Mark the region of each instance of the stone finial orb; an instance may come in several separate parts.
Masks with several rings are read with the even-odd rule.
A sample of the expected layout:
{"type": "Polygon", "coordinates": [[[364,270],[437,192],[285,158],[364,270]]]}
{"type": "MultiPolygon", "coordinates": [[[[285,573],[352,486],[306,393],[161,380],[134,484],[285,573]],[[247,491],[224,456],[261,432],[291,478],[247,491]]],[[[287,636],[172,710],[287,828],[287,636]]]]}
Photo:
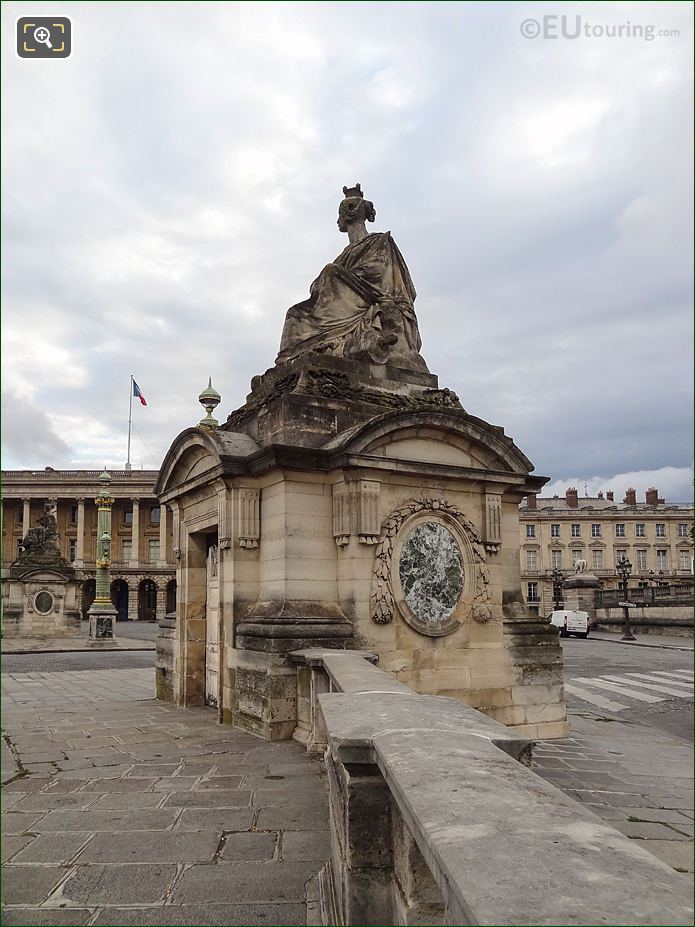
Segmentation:
{"type": "Polygon", "coordinates": [[[218,427],[219,423],[212,415],[212,411],[217,407],[221,400],[221,395],[213,388],[210,376],[208,385],[200,394],[198,398],[200,403],[205,408],[207,415],[199,422],[199,426],[213,428],[218,427]]]}

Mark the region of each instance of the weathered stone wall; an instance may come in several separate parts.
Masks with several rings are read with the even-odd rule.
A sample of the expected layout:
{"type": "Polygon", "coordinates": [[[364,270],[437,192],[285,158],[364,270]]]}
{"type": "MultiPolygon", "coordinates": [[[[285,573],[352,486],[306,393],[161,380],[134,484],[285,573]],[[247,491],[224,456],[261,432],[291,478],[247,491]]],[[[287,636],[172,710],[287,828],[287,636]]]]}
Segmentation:
{"type": "Polygon", "coordinates": [[[7,637],[38,638],[66,638],[78,636],[80,632],[80,614],[79,609],[81,584],[78,580],[62,578],[48,571],[39,571],[22,578],[4,578],[2,585],[2,634],[7,637]],[[38,607],[39,597],[42,593],[50,597],[50,609],[45,611],[38,607]]]}
{"type": "Polygon", "coordinates": [[[155,674],[156,678],[156,697],[166,702],[176,702],[176,647],[175,643],[176,631],[176,623],[175,618],[165,618],[159,625],[159,632],[157,644],[155,674]]]}
{"type": "Polygon", "coordinates": [[[296,697],[286,681],[287,653],[304,646],[340,646],[377,651],[386,669],[421,692],[455,697],[537,737],[567,734],[557,635],[528,616],[522,604],[518,555],[518,502],[531,486],[544,480],[529,475],[531,464],[500,429],[467,415],[450,395],[446,407],[423,410],[418,406],[422,384],[379,380],[374,371],[360,372],[369,379],[369,402],[356,410],[344,399],[332,397],[324,412],[340,406],[342,423],[324,421],[323,446],[314,419],[299,413],[309,400],[320,405],[324,398],[312,393],[320,379],[307,360],[290,385],[294,404],[289,412],[282,394],[266,405],[249,400],[238,422],[246,431],[191,429],[179,436],[162,467],[157,493],[174,512],[174,550],[178,557],[177,664],[173,689],[180,704],[201,704],[205,699],[205,665],[212,652],[209,634],[206,648],[206,585],[204,553],[213,536],[219,545],[220,629],[215,643],[220,653],[219,688],[213,699],[222,717],[270,738],[288,737],[297,721],[296,697]],[[427,582],[429,567],[452,577],[438,562],[426,563],[427,550],[412,538],[438,537],[439,550],[456,561],[456,590],[446,590],[441,615],[428,612],[431,599],[411,596],[415,583],[427,582]],[[384,412],[374,397],[402,397],[405,410],[384,412]],[[288,444],[264,446],[261,439],[278,438],[270,414],[278,416],[288,444]],[[410,569],[407,590],[400,566],[403,550],[410,569]]]}
{"type": "MultiPolygon", "coordinates": [[[[651,606],[645,607],[630,608],[630,622],[633,630],[642,633],[659,633],[693,637],[693,610],[691,606],[651,606]]],[[[596,629],[615,630],[622,628],[624,621],[623,608],[600,608],[595,610],[596,629]]]]}

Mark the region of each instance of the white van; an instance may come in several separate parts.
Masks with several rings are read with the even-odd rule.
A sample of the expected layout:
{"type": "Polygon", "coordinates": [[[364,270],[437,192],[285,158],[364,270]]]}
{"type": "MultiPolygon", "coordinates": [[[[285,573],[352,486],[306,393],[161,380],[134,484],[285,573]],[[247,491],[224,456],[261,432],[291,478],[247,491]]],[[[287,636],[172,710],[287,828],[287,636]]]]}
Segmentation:
{"type": "Polygon", "coordinates": [[[589,617],[587,611],[556,610],[551,613],[548,619],[551,624],[559,628],[561,637],[567,637],[571,635],[575,635],[586,639],[589,635],[588,622],[589,617]]]}

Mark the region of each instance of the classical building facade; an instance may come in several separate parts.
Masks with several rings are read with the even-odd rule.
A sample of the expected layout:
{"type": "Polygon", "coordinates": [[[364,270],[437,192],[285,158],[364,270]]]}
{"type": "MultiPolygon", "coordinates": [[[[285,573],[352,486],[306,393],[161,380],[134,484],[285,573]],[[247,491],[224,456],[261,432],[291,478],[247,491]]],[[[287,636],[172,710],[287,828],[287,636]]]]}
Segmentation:
{"type": "MultiPolygon", "coordinates": [[[[112,574],[111,595],[120,620],[157,620],[175,608],[176,586],[172,539],[172,518],[166,506],[159,503],[152,490],[159,471],[111,470],[112,480],[110,487],[115,500],[112,519],[112,574]]],[[[97,508],[94,500],[99,488],[98,478],[101,471],[73,470],[56,470],[49,467],[39,471],[3,471],[2,548],[2,576],[6,577],[10,564],[17,558],[21,542],[28,529],[37,523],[47,499],[56,503],[60,552],[75,568],[77,578],[82,579],[81,613],[84,618],[95,596],[95,557],[97,534],[97,508]]]]}
{"type": "Polygon", "coordinates": [[[551,498],[529,495],[520,505],[520,546],[522,589],[528,608],[542,615],[548,615],[554,607],[552,571],[558,569],[566,576],[573,573],[577,560],[584,560],[588,571],[597,575],[605,589],[617,589],[619,580],[614,566],[623,553],[633,563],[629,586],[668,585],[693,580],[693,505],[666,502],[653,487],[647,490],[644,501],[638,501],[636,490],[628,489],[623,500],[617,503],[612,492],[600,493],[594,498],[580,497],[576,488],[567,488],[564,498],[557,495],[551,498]]]}

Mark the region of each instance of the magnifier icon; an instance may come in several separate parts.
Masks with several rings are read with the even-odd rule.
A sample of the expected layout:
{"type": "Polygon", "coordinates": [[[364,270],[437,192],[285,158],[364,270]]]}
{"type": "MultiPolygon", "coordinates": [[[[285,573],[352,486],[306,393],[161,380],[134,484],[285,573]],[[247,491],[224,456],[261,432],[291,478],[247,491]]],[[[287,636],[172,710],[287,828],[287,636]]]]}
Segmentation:
{"type": "Polygon", "coordinates": [[[35,41],[38,43],[45,44],[49,49],[53,48],[50,38],[50,31],[46,27],[40,26],[34,30],[33,36],[35,41]]]}

